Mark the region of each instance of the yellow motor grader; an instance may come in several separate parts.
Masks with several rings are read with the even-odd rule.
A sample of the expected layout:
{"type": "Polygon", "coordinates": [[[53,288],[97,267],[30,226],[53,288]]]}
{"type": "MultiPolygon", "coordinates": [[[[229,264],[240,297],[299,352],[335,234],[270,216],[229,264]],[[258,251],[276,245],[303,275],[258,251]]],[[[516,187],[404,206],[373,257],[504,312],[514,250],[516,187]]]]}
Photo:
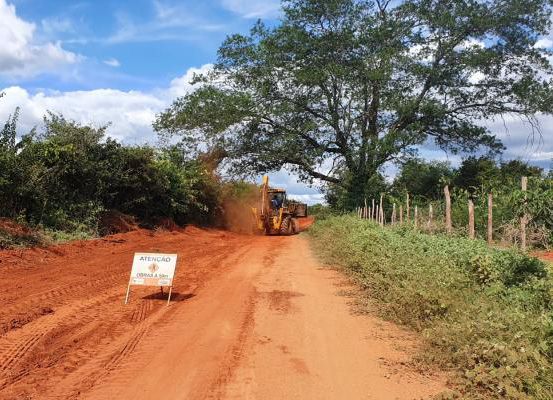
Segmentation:
{"type": "Polygon", "coordinates": [[[297,218],[307,217],[307,204],[297,202],[287,199],[285,190],[276,188],[269,187],[269,177],[264,175],[260,191],[259,208],[252,206],[252,210],[254,221],[254,230],[258,233],[269,235],[273,234],[280,235],[289,235],[299,233],[300,228],[297,218]]]}

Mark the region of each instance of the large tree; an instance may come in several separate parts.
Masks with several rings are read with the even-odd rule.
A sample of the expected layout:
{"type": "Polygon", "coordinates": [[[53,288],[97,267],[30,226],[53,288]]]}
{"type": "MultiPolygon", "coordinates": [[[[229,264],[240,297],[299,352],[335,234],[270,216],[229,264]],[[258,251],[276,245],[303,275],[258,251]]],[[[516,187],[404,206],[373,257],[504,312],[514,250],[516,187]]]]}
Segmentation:
{"type": "Polygon", "coordinates": [[[240,173],[256,173],[288,167],[308,182],[314,178],[342,187],[348,195],[350,207],[370,190],[370,183],[385,163],[411,155],[417,147],[431,141],[449,152],[472,151],[484,147],[491,151],[501,151],[502,145],[485,126],[487,120],[514,114],[525,118],[535,127],[535,114],[552,112],[551,66],[546,51],[535,44],[549,29],[551,0],[408,0],[401,2],[386,0],[288,0],[283,2],[283,16],[279,25],[271,28],[258,21],[248,35],[230,35],[219,49],[219,57],[213,71],[196,79],[202,83],[197,90],[176,100],[170,108],[158,116],[154,126],[161,135],[180,135],[191,149],[208,150],[228,161],[227,169],[240,173]]]}

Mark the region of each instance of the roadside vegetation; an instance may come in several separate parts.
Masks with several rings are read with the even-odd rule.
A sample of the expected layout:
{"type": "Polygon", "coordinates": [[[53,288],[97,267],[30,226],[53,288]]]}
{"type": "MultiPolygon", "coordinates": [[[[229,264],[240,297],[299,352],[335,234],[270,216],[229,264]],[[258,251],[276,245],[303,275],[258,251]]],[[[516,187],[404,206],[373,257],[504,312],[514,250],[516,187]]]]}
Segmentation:
{"type": "Polygon", "coordinates": [[[504,246],[517,245],[520,239],[520,217],[525,214],[528,216],[527,232],[529,244],[534,247],[549,248],[553,243],[553,173],[519,160],[500,161],[490,156],[466,157],[458,167],[452,167],[449,163],[411,159],[400,165],[399,171],[393,182],[383,187],[385,213],[389,222],[393,203],[400,204],[405,202],[405,194],[409,192],[412,210],[417,205],[421,220],[420,227],[427,230],[428,208],[432,204],[435,218],[431,230],[435,232],[446,231],[442,216],[445,214],[444,185],[448,185],[451,193],[453,227],[458,234],[466,234],[468,221],[467,204],[469,199],[474,202],[476,236],[485,239],[488,213],[488,194],[493,195],[493,235],[496,242],[504,246]],[[523,176],[528,177],[528,191],[521,191],[521,180],[523,176]]]}
{"type": "Polygon", "coordinates": [[[95,128],[70,121],[59,115],[49,114],[45,117],[43,126],[18,137],[17,132],[17,110],[0,131],[0,217],[18,222],[18,229],[11,223],[0,223],[0,247],[43,244],[60,240],[91,237],[101,233],[113,233],[111,225],[115,222],[150,227],[191,223],[206,224],[213,223],[221,214],[220,202],[223,191],[215,175],[202,161],[187,159],[185,149],[178,146],[159,148],[148,146],[126,146],[104,135],[106,127],[95,128]]]}
{"type": "Polygon", "coordinates": [[[317,252],[327,264],[345,269],[361,287],[370,304],[386,318],[402,324],[422,333],[424,347],[419,355],[420,360],[445,370],[454,371],[454,386],[458,397],[465,399],[553,399],[553,283],[545,265],[541,261],[512,250],[491,249],[482,241],[420,233],[409,226],[383,228],[371,222],[351,216],[336,216],[319,221],[311,230],[317,252]]]}

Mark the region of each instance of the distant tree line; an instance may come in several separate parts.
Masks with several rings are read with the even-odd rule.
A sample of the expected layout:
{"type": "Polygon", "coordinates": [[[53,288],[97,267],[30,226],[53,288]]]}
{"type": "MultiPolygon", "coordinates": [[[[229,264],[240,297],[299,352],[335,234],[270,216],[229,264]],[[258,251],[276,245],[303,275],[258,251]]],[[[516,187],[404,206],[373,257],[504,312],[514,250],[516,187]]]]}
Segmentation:
{"type": "Polygon", "coordinates": [[[455,188],[472,193],[483,190],[488,191],[501,187],[519,187],[521,176],[534,177],[547,177],[547,173],[542,168],[530,165],[520,160],[499,161],[489,156],[473,157],[465,158],[457,168],[452,167],[450,163],[437,161],[427,161],[417,158],[406,161],[401,167],[391,186],[391,191],[397,194],[408,191],[412,196],[428,200],[437,200],[443,198],[443,188],[446,183],[455,188]]]}

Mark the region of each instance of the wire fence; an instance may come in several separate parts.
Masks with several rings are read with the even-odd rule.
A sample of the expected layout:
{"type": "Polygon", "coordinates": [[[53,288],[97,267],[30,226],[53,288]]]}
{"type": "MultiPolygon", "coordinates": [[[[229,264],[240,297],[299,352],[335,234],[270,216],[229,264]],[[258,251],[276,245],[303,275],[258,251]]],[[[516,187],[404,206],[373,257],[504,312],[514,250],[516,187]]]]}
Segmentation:
{"type": "MultiPolygon", "coordinates": [[[[358,217],[372,221],[383,227],[387,225],[400,225],[409,224],[415,229],[430,233],[439,233],[467,235],[471,239],[477,239],[477,231],[475,209],[475,201],[478,202],[479,217],[478,217],[480,237],[486,240],[490,245],[501,244],[518,246],[522,251],[527,251],[528,245],[528,223],[530,219],[527,204],[528,177],[522,177],[520,183],[520,190],[522,194],[522,200],[517,198],[517,204],[523,203],[515,210],[510,210],[511,216],[508,221],[502,216],[499,227],[494,225],[494,210],[497,206],[493,203],[497,197],[492,191],[475,196],[458,196],[452,202],[452,195],[449,185],[443,186],[443,196],[440,200],[428,201],[423,205],[420,200],[415,202],[408,192],[401,200],[383,193],[378,199],[365,199],[362,205],[357,207],[356,212],[358,217]],[[456,213],[455,219],[452,215],[454,209],[456,213]],[[464,205],[460,202],[465,201],[464,205]]],[[[550,233],[545,229],[540,238],[539,229],[532,228],[532,243],[541,242],[548,248],[550,240],[550,233]]],[[[514,201],[510,199],[500,205],[502,209],[513,207],[514,201]]]]}

